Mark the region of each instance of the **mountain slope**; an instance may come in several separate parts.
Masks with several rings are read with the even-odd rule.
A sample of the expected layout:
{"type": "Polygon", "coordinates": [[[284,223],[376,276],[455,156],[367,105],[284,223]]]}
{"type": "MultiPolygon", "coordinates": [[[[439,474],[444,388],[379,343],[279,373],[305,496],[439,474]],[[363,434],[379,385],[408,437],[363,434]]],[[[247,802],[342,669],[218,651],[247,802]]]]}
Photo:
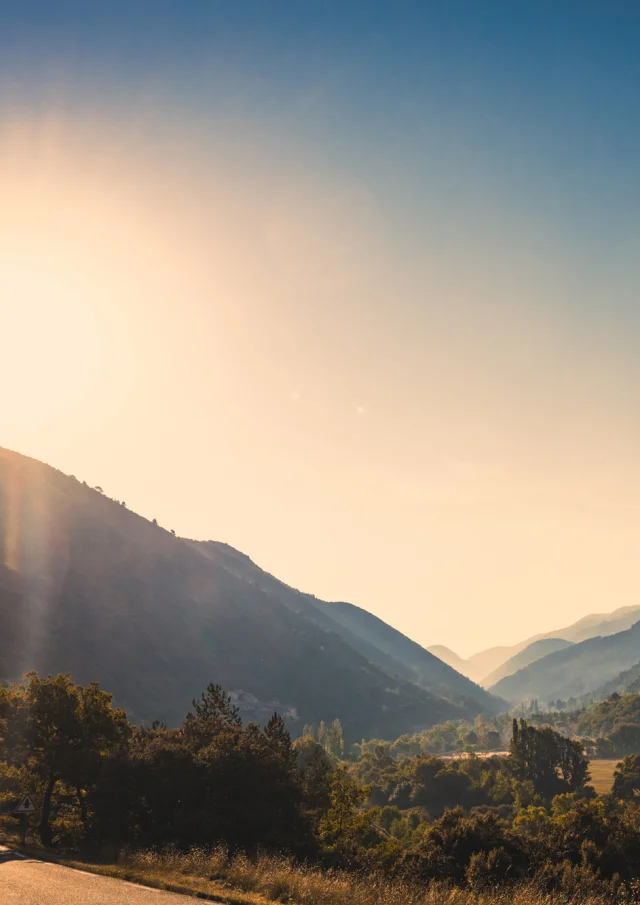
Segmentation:
{"type": "Polygon", "coordinates": [[[248,557],[225,544],[214,542],[206,542],[198,545],[221,566],[266,592],[274,595],[287,606],[329,631],[337,633],[352,647],[390,674],[406,679],[459,704],[487,712],[495,712],[504,708],[504,704],[407,637],[367,611],[348,603],[328,603],[293,589],[260,568],[248,557]]]}
{"type": "Polygon", "coordinates": [[[237,575],[241,554],[228,555],[226,564],[216,561],[202,545],[178,538],[85,485],[37,461],[0,448],[0,679],[13,679],[31,667],[41,672],[71,671],[78,681],[99,680],[136,719],[163,719],[175,725],[209,681],[219,682],[236,696],[246,715],[262,720],[275,708],[288,713],[294,731],[304,723],[341,717],[347,738],[391,737],[446,719],[472,715],[484,708],[473,700],[459,705],[427,689],[390,674],[346,642],[328,616],[308,618],[307,603],[297,606],[237,575]]]}
{"type": "Polygon", "coordinates": [[[618,674],[608,682],[594,690],[594,700],[600,700],[606,698],[615,693],[623,695],[640,693],[640,661],[630,668],[618,674]]]}
{"type": "Polygon", "coordinates": [[[487,687],[491,687],[504,678],[531,664],[553,652],[566,649],[575,643],[558,638],[551,638],[534,641],[503,664],[482,681],[487,687]]]}
{"type": "Polygon", "coordinates": [[[340,602],[321,605],[332,618],[355,635],[365,640],[402,667],[401,675],[440,693],[448,697],[452,690],[464,700],[474,699],[488,709],[496,712],[503,707],[503,702],[496,700],[480,687],[412,640],[367,611],[348,603],[340,602]]]}
{"type": "Polygon", "coordinates": [[[582,695],[593,691],[619,674],[621,670],[629,669],[637,663],[640,646],[640,621],[627,630],[612,635],[590,638],[571,647],[550,654],[498,682],[491,690],[515,704],[534,698],[546,703],[559,698],[565,699],[582,695]]]}

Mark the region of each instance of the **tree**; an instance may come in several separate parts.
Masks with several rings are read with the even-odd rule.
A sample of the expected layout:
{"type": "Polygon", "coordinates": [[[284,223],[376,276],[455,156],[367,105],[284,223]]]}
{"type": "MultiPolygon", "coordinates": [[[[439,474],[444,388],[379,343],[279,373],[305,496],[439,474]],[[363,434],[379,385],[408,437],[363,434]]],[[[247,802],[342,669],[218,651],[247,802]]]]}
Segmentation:
{"type": "Polygon", "coordinates": [[[575,791],[583,786],[589,778],[588,765],[583,746],[577,741],[565,738],[549,727],[537,728],[529,725],[523,720],[518,721],[513,719],[509,766],[514,776],[521,782],[531,782],[536,793],[549,800],[559,793],[575,791]]]}
{"type": "Polygon", "coordinates": [[[305,812],[313,828],[316,829],[322,816],[329,808],[331,796],[331,785],[330,778],[333,767],[332,761],[322,746],[308,736],[296,740],[292,746],[295,753],[298,781],[301,787],[305,812]]]}
{"type": "Polygon", "coordinates": [[[75,685],[79,703],[78,712],[80,743],[79,749],[73,753],[70,759],[70,772],[64,779],[74,788],[79,802],[82,821],[86,828],[88,819],[84,794],[99,781],[101,765],[104,758],[125,753],[130,739],[131,729],[124,711],[113,707],[113,696],[100,688],[97,682],[92,682],[87,686],[75,685]]]}
{"type": "Polygon", "coordinates": [[[640,755],[627,755],[622,762],[618,764],[617,768],[614,774],[614,782],[612,790],[612,794],[613,798],[630,799],[640,796],[640,755]]]}
{"type": "Polygon", "coordinates": [[[589,778],[589,762],[585,755],[584,746],[579,741],[561,736],[555,733],[559,757],[559,764],[560,776],[566,785],[569,792],[574,792],[584,787],[589,778]]]}
{"type": "Polygon", "coordinates": [[[39,832],[43,845],[51,845],[51,802],[56,783],[62,780],[74,790],[77,795],[83,822],[87,817],[83,791],[98,778],[100,761],[120,746],[126,745],[130,728],[124,712],[112,707],[112,695],[100,690],[98,683],[92,683],[86,688],[74,684],[69,675],[41,678],[31,672],[25,692],[26,719],[25,738],[26,750],[43,782],[43,789],[39,832]]]}
{"type": "Polygon", "coordinates": [[[342,757],[344,751],[343,730],[339,719],[334,719],[333,723],[326,733],[324,744],[326,751],[337,759],[342,757]]]}
{"type": "Polygon", "coordinates": [[[479,743],[479,740],[477,732],[473,730],[469,730],[463,737],[463,743],[465,747],[465,750],[473,749],[477,747],[479,743]]]}
{"type": "Polygon", "coordinates": [[[640,751],[640,724],[627,721],[622,721],[615,724],[608,736],[609,741],[618,755],[621,756],[631,755],[640,751]]]}
{"type": "Polygon", "coordinates": [[[297,764],[297,757],[292,745],[290,734],[281,715],[275,712],[269,720],[264,730],[264,734],[274,750],[281,758],[283,763],[289,771],[295,771],[297,764]]]}
{"type": "Polygon", "coordinates": [[[448,877],[463,883],[471,866],[471,879],[477,883],[481,876],[487,879],[487,874],[507,870],[512,862],[501,854],[499,862],[489,867],[486,861],[479,861],[472,856],[482,853],[488,858],[489,852],[502,850],[508,853],[510,847],[507,835],[497,815],[491,812],[466,815],[461,807],[447,811],[427,829],[419,845],[413,867],[414,877],[423,881],[448,877]]]}
{"type": "Polygon", "coordinates": [[[10,687],[0,686],[0,758],[10,765],[18,765],[24,762],[26,757],[25,748],[25,730],[27,714],[24,685],[15,684],[10,687]]]}
{"type": "Polygon", "coordinates": [[[239,708],[233,704],[231,698],[219,684],[210,683],[202,694],[199,700],[193,699],[192,706],[195,713],[188,714],[184,722],[184,729],[187,735],[192,738],[198,737],[204,741],[209,740],[216,734],[225,729],[233,728],[238,729],[242,726],[239,708]]]}
{"type": "Polygon", "coordinates": [[[373,815],[360,813],[359,809],[368,799],[370,789],[358,787],[348,776],[345,768],[341,767],[330,775],[330,806],[318,825],[321,840],[330,848],[351,849],[372,826],[373,815]]]}

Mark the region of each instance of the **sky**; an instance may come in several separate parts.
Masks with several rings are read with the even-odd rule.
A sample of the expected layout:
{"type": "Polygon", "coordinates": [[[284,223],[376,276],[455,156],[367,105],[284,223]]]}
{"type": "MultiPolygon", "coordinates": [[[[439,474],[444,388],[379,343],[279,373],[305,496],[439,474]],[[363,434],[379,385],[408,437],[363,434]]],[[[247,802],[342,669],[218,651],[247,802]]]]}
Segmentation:
{"type": "Polygon", "coordinates": [[[375,613],[426,646],[443,643],[463,655],[562,626],[582,616],[640,602],[640,360],[640,122],[638,115],[640,10],[635,2],[517,0],[392,2],[95,0],[2,0],[0,12],[0,443],[74,474],[184,537],[227,541],[289,584],[325,599],[350,601],[375,613]]]}

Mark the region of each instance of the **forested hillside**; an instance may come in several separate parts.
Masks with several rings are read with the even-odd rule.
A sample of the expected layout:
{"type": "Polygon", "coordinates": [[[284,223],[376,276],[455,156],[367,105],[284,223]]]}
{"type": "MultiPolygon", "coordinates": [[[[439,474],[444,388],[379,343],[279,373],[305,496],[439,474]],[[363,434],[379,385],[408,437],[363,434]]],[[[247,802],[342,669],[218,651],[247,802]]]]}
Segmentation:
{"type": "Polygon", "coordinates": [[[620,673],[595,691],[594,696],[597,699],[605,698],[615,693],[622,694],[631,694],[640,692],[640,662],[634,666],[620,673]]]}
{"type": "Polygon", "coordinates": [[[339,634],[345,642],[392,675],[406,679],[471,709],[479,707],[485,712],[496,712],[503,709],[505,702],[492,695],[409,638],[374,615],[349,603],[322,601],[312,595],[302,593],[290,587],[258,567],[249,557],[223,543],[207,542],[197,546],[217,563],[241,579],[275,597],[296,613],[300,613],[326,630],[339,634]]]}
{"type": "Polygon", "coordinates": [[[417,685],[383,663],[383,659],[361,643],[350,644],[343,628],[290,589],[277,582],[277,591],[243,575],[233,564],[247,559],[226,547],[225,557],[214,556],[210,546],[182,540],[99,491],[34,460],[0,449],[0,623],[0,679],[17,679],[24,670],[35,668],[41,672],[71,671],[80,682],[96,678],[115,692],[117,702],[137,720],[162,719],[173,725],[180,719],[190,699],[211,680],[225,684],[246,716],[263,722],[274,709],[284,714],[294,733],[306,723],[341,718],[347,738],[367,736],[393,737],[434,723],[487,710],[493,699],[470,684],[467,696],[442,680],[436,689],[417,685]]]}

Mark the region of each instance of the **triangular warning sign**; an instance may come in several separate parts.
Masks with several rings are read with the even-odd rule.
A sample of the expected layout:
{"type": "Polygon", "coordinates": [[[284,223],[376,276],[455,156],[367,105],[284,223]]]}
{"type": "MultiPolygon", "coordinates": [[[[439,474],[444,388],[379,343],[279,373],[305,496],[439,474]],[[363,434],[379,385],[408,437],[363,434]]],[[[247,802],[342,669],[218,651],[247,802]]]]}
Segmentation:
{"type": "Polygon", "coordinates": [[[35,812],[37,809],[30,795],[28,794],[23,797],[23,798],[19,804],[14,810],[14,813],[19,814],[26,814],[35,812]]]}

